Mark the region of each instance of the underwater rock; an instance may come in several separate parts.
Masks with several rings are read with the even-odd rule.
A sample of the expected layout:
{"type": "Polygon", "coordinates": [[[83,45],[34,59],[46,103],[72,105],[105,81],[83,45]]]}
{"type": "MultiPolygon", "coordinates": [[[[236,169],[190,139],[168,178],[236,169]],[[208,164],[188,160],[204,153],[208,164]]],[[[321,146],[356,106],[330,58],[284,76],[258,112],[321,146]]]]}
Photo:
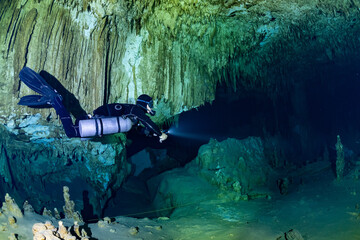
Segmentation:
{"type": "Polygon", "coordinates": [[[29,203],[27,200],[26,200],[23,205],[23,209],[25,214],[26,212],[29,213],[33,213],[35,212],[33,208],[29,203]]]}
{"type": "Polygon", "coordinates": [[[79,226],[77,221],[75,221],[74,224],[73,228],[75,233],[76,233],[77,236],[81,238],[80,227],[81,226],[79,226]]]}
{"type": "Polygon", "coordinates": [[[17,218],[22,218],[23,216],[23,214],[19,207],[14,200],[15,199],[12,199],[8,193],[5,196],[5,202],[3,202],[2,210],[4,214],[11,215],[17,218]]]}
{"type": "Polygon", "coordinates": [[[37,224],[34,224],[32,228],[33,234],[37,233],[35,232],[40,232],[45,230],[48,228],[44,225],[46,224],[39,223],[35,223],[37,224]]]}
{"type": "Polygon", "coordinates": [[[54,208],[54,216],[56,220],[57,218],[57,220],[61,219],[60,213],[59,212],[57,208],[54,208]]]}
{"type": "Polygon", "coordinates": [[[11,227],[16,228],[17,228],[16,220],[13,216],[9,216],[8,219],[8,221],[11,227]]]}
{"type": "Polygon", "coordinates": [[[55,232],[56,229],[54,225],[49,221],[46,221],[44,225],[45,225],[46,228],[50,230],[54,230],[55,232]]]}
{"type": "MultiPolygon", "coordinates": [[[[0,175],[6,180],[3,184],[4,190],[12,191],[17,200],[23,202],[28,199],[31,199],[31,204],[38,213],[45,206],[49,209],[57,207],[60,208],[63,204],[62,200],[61,187],[65,185],[77,189],[77,193],[72,196],[75,201],[83,202],[83,194],[87,192],[88,205],[92,206],[93,214],[98,214],[110,196],[112,192],[119,188],[126,177],[130,172],[130,165],[126,162],[123,144],[114,143],[104,144],[100,142],[81,141],[80,139],[65,139],[53,138],[52,141],[30,141],[26,135],[20,133],[17,135],[11,134],[5,127],[0,125],[0,175]]],[[[79,209],[83,208],[80,204],[79,209]]],[[[46,138],[43,140],[51,140],[46,138]]]]}
{"type": "Polygon", "coordinates": [[[66,218],[70,219],[74,219],[74,221],[82,223],[83,221],[81,214],[77,211],[75,211],[75,205],[74,201],[70,200],[69,188],[66,186],[64,186],[63,189],[65,204],[64,208],[63,206],[64,213],[66,218]]]}
{"type": "Polygon", "coordinates": [[[104,217],[103,220],[99,220],[98,223],[97,223],[100,228],[103,228],[107,226],[112,222],[111,218],[107,217],[104,217]]]}
{"type": "Polygon", "coordinates": [[[81,240],[88,240],[91,238],[89,238],[87,233],[84,228],[81,230],[81,240]]]}
{"type": "Polygon", "coordinates": [[[37,223],[33,225],[32,229],[33,235],[33,239],[36,240],[40,240],[49,239],[54,240],[61,239],[55,235],[53,229],[47,229],[47,227],[45,224],[39,223],[37,223]]]}
{"type": "Polygon", "coordinates": [[[139,227],[131,227],[129,230],[129,234],[133,236],[138,234],[139,232],[139,227]]]}
{"type": "Polygon", "coordinates": [[[46,206],[43,210],[43,211],[42,215],[45,216],[53,217],[51,216],[53,216],[51,210],[46,209],[46,206]]]}
{"type": "Polygon", "coordinates": [[[107,226],[108,225],[105,221],[101,220],[100,219],[97,223],[97,224],[99,228],[103,228],[107,226]]]}
{"type": "Polygon", "coordinates": [[[247,195],[259,187],[266,185],[269,176],[271,172],[270,166],[265,157],[262,140],[256,137],[250,137],[242,140],[230,138],[221,142],[211,139],[209,143],[200,147],[198,155],[192,164],[196,164],[200,169],[199,174],[210,182],[218,186],[220,189],[239,193],[241,195],[247,195]]]}
{"type": "Polygon", "coordinates": [[[112,219],[108,217],[104,217],[103,221],[107,223],[108,224],[109,224],[113,221],[110,220],[112,219]]]}
{"type": "Polygon", "coordinates": [[[278,237],[276,240],[304,240],[304,239],[298,230],[294,229],[292,229],[287,232],[285,232],[283,236],[278,237]]]}
{"type": "Polygon", "coordinates": [[[58,222],[59,226],[58,230],[60,237],[65,238],[69,233],[66,227],[64,226],[62,221],[60,221],[58,222]]]}
{"type": "Polygon", "coordinates": [[[9,237],[7,238],[10,240],[18,240],[18,238],[16,234],[15,233],[11,233],[9,237]]]}
{"type": "Polygon", "coordinates": [[[149,192],[153,193],[153,204],[158,210],[156,217],[174,215],[178,207],[184,208],[185,205],[191,210],[191,203],[199,203],[208,201],[210,199],[218,199],[221,201],[244,201],[261,198],[271,199],[269,186],[276,183],[271,181],[273,172],[268,163],[264,155],[262,142],[260,138],[252,137],[240,140],[231,138],[220,142],[213,139],[207,144],[201,146],[197,157],[183,168],[177,168],[166,172],[147,181],[149,192]]]}
{"type": "Polygon", "coordinates": [[[344,152],[344,148],[341,142],[340,136],[338,134],[337,136],[337,143],[335,144],[336,152],[336,176],[337,180],[341,180],[344,176],[345,158],[344,152]]]}
{"type": "Polygon", "coordinates": [[[288,193],[289,187],[290,182],[288,178],[284,177],[286,178],[281,178],[277,180],[277,185],[280,191],[280,194],[285,195],[288,193]]]}
{"type": "Polygon", "coordinates": [[[35,223],[32,228],[33,236],[34,236],[33,240],[59,240],[63,239],[70,240],[75,240],[78,239],[74,236],[70,234],[70,233],[65,226],[64,226],[62,221],[59,221],[59,228],[57,229],[49,222],[48,221],[44,223],[46,224],[40,223],[35,223]]]}

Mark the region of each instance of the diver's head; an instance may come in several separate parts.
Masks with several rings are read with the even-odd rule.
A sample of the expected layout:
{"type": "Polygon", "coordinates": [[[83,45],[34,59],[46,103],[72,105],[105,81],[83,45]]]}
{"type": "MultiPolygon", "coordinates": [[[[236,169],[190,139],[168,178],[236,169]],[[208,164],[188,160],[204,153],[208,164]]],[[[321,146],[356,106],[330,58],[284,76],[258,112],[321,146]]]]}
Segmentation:
{"type": "Polygon", "coordinates": [[[153,99],[149,96],[145,94],[142,94],[137,98],[136,105],[140,107],[147,112],[152,116],[154,116],[156,113],[157,112],[153,110],[153,99]]]}

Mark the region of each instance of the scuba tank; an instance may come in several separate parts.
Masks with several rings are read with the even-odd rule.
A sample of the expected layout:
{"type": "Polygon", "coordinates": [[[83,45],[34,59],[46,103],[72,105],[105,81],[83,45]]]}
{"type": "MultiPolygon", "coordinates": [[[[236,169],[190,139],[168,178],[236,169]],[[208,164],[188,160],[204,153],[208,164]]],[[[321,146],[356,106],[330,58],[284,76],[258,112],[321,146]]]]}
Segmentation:
{"type": "Polygon", "coordinates": [[[128,118],[118,117],[103,117],[99,118],[93,118],[79,121],[79,131],[80,135],[82,138],[99,136],[123,132],[127,132],[131,129],[132,125],[132,121],[128,118]]]}

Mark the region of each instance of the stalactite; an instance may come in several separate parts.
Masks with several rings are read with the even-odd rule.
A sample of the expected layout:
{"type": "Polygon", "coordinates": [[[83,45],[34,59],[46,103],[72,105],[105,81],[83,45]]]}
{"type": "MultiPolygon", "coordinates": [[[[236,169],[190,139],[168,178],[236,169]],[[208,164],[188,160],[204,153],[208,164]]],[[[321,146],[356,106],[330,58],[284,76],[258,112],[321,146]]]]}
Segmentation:
{"type": "MultiPolygon", "coordinates": [[[[226,15],[225,6],[216,2],[199,2],[195,5],[189,5],[178,2],[159,1],[125,2],[113,1],[103,4],[92,1],[73,0],[69,1],[26,2],[20,7],[20,1],[2,2],[1,25],[7,27],[0,29],[0,40],[5,43],[0,50],[6,54],[3,58],[15,64],[0,64],[5,79],[15,79],[5,83],[4,90],[12,89],[19,96],[30,93],[25,87],[18,90],[18,80],[17,75],[22,66],[26,64],[38,71],[45,70],[57,77],[70,92],[76,93],[84,109],[89,112],[103,103],[116,101],[131,102],[141,93],[146,92],[167,103],[173,115],[185,108],[192,108],[214,99],[214,92],[206,89],[213,89],[220,80],[235,88],[242,86],[247,89],[260,88],[270,93],[284,82],[295,64],[323,57],[326,53],[321,50],[321,46],[332,47],[335,58],[349,53],[360,46],[359,40],[354,37],[359,27],[349,21],[358,11],[352,8],[358,1],[346,1],[339,3],[325,0],[320,3],[299,3],[299,11],[293,15],[292,2],[280,1],[276,17],[257,14],[277,7],[266,3],[259,5],[254,2],[254,8],[247,8],[243,11],[235,11],[230,17],[226,15]],[[330,9],[343,12],[344,16],[334,15],[334,21],[327,19],[330,9]],[[316,33],[323,34],[327,38],[312,38],[316,33]],[[129,60],[134,67],[127,68],[129,60]],[[335,34],[341,29],[345,34],[335,34]],[[204,81],[208,86],[202,87],[204,81]],[[268,38],[263,46],[264,38],[268,38]],[[322,14],[316,14],[321,10],[322,14]]],[[[15,107],[14,109],[4,108],[3,114],[14,112],[20,114],[26,110],[15,107]]],[[[4,99],[5,106],[15,106],[18,99],[4,99]]],[[[42,114],[48,114],[48,110],[43,110],[42,114]]],[[[237,7],[235,2],[230,7],[237,7]]]]}

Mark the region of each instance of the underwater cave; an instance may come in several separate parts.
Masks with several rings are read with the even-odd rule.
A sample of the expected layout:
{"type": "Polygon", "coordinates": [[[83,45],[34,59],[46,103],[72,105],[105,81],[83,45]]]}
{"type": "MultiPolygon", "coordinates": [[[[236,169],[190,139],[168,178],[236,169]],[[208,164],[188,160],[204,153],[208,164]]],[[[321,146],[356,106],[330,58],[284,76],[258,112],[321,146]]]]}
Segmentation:
{"type": "Polygon", "coordinates": [[[331,0],[299,2],[291,0],[267,1],[124,1],[74,0],[24,1],[0,1],[0,48],[0,195],[5,197],[0,210],[0,239],[91,239],[95,240],[130,239],[214,239],[283,240],[360,239],[359,221],[360,211],[358,195],[360,190],[360,108],[356,106],[360,99],[360,37],[359,0],[335,1],[331,0]]]}
{"type": "MultiPolygon", "coordinates": [[[[134,199],[130,200],[125,197],[126,190],[122,189],[117,195],[117,199],[124,199],[129,205],[118,208],[119,215],[124,215],[132,213],[136,216],[134,209],[145,208],[140,206],[133,205],[137,200],[147,198],[151,208],[150,194],[146,188],[146,180],[169,169],[185,165],[194,159],[198,153],[200,146],[208,143],[210,139],[215,139],[220,142],[229,138],[244,139],[251,136],[261,137],[265,141],[274,141],[274,135],[285,156],[281,156],[289,163],[299,167],[318,160],[324,157],[324,151],[328,151],[330,161],[335,165],[336,155],[335,144],[337,135],[340,135],[348,158],[356,161],[358,154],[359,125],[360,109],[354,107],[354,103],[358,102],[360,83],[359,64],[354,58],[355,62],[341,63],[329,62],[320,72],[312,73],[305,72],[298,77],[307,80],[301,83],[300,89],[293,89],[284,96],[280,96],[275,103],[268,97],[263,94],[252,91],[239,93],[226,86],[218,86],[215,99],[212,103],[208,103],[195,109],[181,113],[176,122],[170,125],[169,138],[165,144],[159,144],[140,136],[135,140],[136,148],[141,153],[134,157],[128,156],[132,160],[139,159],[140,163],[135,163],[138,170],[125,186],[129,191],[128,184],[133,188],[144,189],[139,195],[146,194],[141,197],[135,194],[134,199]],[[165,164],[162,169],[157,168],[161,164],[165,164]],[[306,101],[299,103],[299,99],[306,101]]],[[[121,204],[117,203],[112,205],[116,209],[121,204]]],[[[128,154],[133,155],[132,150],[130,146],[128,154]]],[[[106,209],[109,213],[115,211],[106,209]]]]}

